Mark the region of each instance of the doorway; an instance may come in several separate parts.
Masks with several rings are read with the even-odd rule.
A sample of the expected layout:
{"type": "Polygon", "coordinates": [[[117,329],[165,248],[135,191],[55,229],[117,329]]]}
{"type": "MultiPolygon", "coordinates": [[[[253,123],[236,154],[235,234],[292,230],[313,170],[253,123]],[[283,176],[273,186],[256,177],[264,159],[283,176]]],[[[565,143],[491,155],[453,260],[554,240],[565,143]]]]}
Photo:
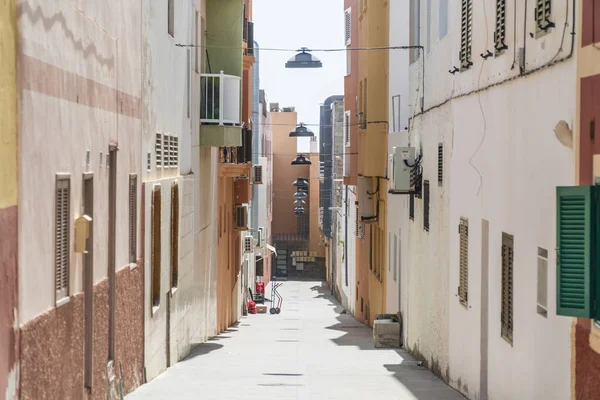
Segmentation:
{"type": "Polygon", "coordinates": [[[92,372],[93,370],[93,277],[94,273],[93,262],[94,234],[93,223],[94,223],[93,200],[93,174],[84,174],[83,181],[83,214],[89,216],[91,219],[89,226],[89,234],[86,243],[86,252],[83,256],[83,279],[84,301],[84,386],[91,389],[93,380],[92,372]]]}

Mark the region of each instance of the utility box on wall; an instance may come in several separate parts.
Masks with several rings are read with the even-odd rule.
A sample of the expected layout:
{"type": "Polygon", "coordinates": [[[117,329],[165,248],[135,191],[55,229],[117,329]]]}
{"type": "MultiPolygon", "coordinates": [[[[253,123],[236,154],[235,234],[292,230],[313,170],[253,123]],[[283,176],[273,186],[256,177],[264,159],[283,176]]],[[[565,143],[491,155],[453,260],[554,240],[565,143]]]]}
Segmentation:
{"type": "Polygon", "coordinates": [[[358,181],[358,215],[361,222],[368,223],[372,223],[377,222],[375,211],[374,189],[373,184],[374,179],[371,177],[358,176],[358,181]]]}
{"type": "Polygon", "coordinates": [[[411,172],[415,165],[415,147],[393,147],[392,172],[392,182],[389,192],[393,194],[409,194],[414,192],[414,188],[411,184],[411,172]]]}
{"type": "Polygon", "coordinates": [[[240,178],[235,180],[234,185],[235,205],[245,204],[249,203],[252,197],[252,193],[249,180],[248,178],[240,178]]]}

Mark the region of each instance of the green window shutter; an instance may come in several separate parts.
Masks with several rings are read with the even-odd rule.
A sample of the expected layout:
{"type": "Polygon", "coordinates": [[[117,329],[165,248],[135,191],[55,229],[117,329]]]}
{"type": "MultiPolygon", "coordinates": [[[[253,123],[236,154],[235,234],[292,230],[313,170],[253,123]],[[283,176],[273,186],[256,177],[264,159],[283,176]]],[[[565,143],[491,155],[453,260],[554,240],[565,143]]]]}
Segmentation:
{"type": "Polygon", "coordinates": [[[592,267],[595,263],[594,249],[595,241],[595,218],[596,214],[594,198],[598,188],[591,186],[576,186],[574,187],[557,187],[557,315],[587,318],[592,318],[594,310],[595,291],[593,287],[595,279],[595,271],[592,267]]]}

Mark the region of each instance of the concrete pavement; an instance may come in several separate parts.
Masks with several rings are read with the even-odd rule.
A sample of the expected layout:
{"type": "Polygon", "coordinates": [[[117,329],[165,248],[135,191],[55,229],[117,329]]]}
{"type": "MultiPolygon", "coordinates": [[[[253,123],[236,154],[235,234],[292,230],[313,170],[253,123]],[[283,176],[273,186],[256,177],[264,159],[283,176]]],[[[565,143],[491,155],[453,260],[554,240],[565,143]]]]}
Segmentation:
{"type": "Polygon", "coordinates": [[[275,400],[300,399],[374,399],[465,400],[462,396],[446,385],[425,368],[417,366],[416,362],[406,351],[398,349],[374,349],[371,329],[354,320],[352,316],[339,313],[343,310],[320,282],[285,282],[279,290],[285,299],[280,315],[258,314],[244,317],[236,327],[195,348],[188,358],[176,364],[160,376],[127,396],[127,400],[158,399],[271,399],[275,400]]]}

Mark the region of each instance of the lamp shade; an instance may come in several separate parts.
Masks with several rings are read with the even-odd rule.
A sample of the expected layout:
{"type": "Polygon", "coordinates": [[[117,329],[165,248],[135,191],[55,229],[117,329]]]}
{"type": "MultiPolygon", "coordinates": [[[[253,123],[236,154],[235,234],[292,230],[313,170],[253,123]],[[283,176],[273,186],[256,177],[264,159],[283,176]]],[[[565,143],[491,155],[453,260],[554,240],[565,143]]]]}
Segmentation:
{"type": "Polygon", "coordinates": [[[298,187],[306,187],[309,185],[307,180],[304,178],[299,178],[293,182],[293,186],[298,187]]]}
{"type": "Polygon", "coordinates": [[[305,201],[301,199],[298,199],[294,201],[294,205],[297,206],[301,206],[306,205],[306,201],[305,201]]]}
{"type": "Polygon", "coordinates": [[[287,61],[285,67],[288,68],[322,68],[322,63],[320,60],[309,53],[309,48],[304,47],[299,49],[299,53],[287,61]]]}
{"type": "Polygon", "coordinates": [[[302,199],[307,197],[307,194],[304,192],[298,191],[292,196],[297,199],[302,199]]]}
{"type": "Polygon", "coordinates": [[[295,212],[296,215],[303,214],[305,214],[305,209],[302,207],[296,207],[294,212],[295,212]]]}
{"type": "Polygon", "coordinates": [[[315,136],[313,132],[309,129],[302,123],[300,123],[295,129],[294,131],[290,132],[289,137],[313,137],[315,136]]]}
{"type": "Polygon", "coordinates": [[[291,163],[291,165],[311,165],[311,161],[303,155],[301,154],[295,158],[291,163]]]}

